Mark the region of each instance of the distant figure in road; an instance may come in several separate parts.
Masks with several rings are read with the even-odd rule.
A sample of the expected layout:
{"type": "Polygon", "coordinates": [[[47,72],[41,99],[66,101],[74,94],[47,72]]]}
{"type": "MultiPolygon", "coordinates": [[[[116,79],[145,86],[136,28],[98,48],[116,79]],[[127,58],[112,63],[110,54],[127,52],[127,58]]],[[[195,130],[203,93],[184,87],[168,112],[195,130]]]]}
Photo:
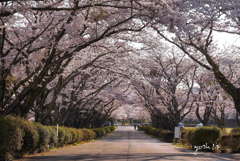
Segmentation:
{"type": "Polygon", "coordinates": [[[134,124],[134,129],[137,130],[137,126],[138,125],[134,124]]]}

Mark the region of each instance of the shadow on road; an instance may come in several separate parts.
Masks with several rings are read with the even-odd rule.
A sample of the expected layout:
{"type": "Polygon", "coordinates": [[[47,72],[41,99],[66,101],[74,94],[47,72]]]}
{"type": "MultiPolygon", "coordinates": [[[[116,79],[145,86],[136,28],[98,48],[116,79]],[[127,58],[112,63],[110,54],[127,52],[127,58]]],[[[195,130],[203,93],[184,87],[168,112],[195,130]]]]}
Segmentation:
{"type": "MultiPolygon", "coordinates": [[[[203,161],[205,161],[206,158],[209,159],[209,155],[201,154],[177,154],[173,153],[173,154],[166,153],[164,154],[132,154],[128,155],[120,154],[111,154],[95,155],[85,154],[68,156],[66,157],[65,155],[53,156],[41,156],[31,157],[32,161],[42,161],[46,160],[57,161],[70,161],[68,160],[75,161],[111,161],[115,160],[116,161],[120,160],[139,161],[147,161],[168,160],[170,161],[182,159],[191,160],[194,158],[199,159],[203,161]]],[[[225,156],[219,155],[211,155],[211,160],[216,161],[228,161],[230,160],[229,156],[223,157],[225,156]]],[[[230,159],[235,159],[233,158],[232,158],[230,159]]]]}

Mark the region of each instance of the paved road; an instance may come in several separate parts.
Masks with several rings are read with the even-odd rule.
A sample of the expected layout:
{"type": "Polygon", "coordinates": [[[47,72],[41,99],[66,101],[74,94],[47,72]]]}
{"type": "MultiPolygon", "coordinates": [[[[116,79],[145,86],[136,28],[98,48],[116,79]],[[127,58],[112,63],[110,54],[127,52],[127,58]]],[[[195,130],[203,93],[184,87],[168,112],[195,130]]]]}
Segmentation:
{"type": "Polygon", "coordinates": [[[158,140],[146,135],[142,132],[134,131],[133,127],[119,127],[118,130],[104,138],[93,142],[77,146],[71,146],[59,149],[53,151],[22,159],[21,161],[240,161],[240,154],[225,154],[203,153],[197,153],[179,148],[177,148],[171,144],[167,143],[163,143],[158,140]]]}

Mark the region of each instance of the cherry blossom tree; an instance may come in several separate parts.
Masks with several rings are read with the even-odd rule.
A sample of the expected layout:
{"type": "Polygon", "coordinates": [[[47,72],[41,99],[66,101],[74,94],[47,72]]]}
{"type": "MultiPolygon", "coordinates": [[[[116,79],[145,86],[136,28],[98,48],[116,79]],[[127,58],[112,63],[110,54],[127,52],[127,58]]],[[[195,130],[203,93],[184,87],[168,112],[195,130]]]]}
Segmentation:
{"type": "Polygon", "coordinates": [[[0,15],[1,21],[1,79],[0,77],[1,85],[0,101],[1,103],[1,115],[14,114],[24,117],[27,115],[31,108],[35,106],[37,98],[48,93],[47,86],[52,83],[58,81],[57,85],[61,84],[61,75],[74,57],[83,50],[100,41],[120,32],[133,31],[139,31],[146,26],[147,23],[138,22],[134,19],[146,16],[148,17],[152,14],[142,11],[143,4],[132,1],[125,1],[120,3],[114,0],[110,1],[78,1],[74,0],[66,1],[61,1],[57,0],[48,2],[42,1],[7,1],[1,1],[1,11],[0,15]]]}
{"type": "Polygon", "coordinates": [[[149,112],[151,116],[154,126],[159,127],[166,129],[171,129],[171,130],[191,112],[194,102],[194,97],[192,97],[192,91],[194,83],[195,73],[197,68],[186,59],[184,54],[182,55],[179,53],[177,57],[175,52],[171,52],[167,56],[167,53],[162,51],[157,52],[155,51],[144,58],[140,59],[137,66],[135,65],[134,67],[139,73],[141,75],[139,80],[134,80],[132,84],[135,88],[137,92],[142,98],[145,106],[149,112]]]}
{"type": "Polygon", "coordinates": [[[198,86],[196,89],[195,95],[196,99],[195,108],[195,113],[197,118],[203,125],[207,125],[211,118],[211,114],[213,113],[215,103],[217,100],[219,93],[219,86],[217,86],[217,82],[214,79],[211,74],[208,74],[203,71],[203,72],[197,74],[195,82],[198,86]]]}
{"type": "Polygon", "coordinates": [[[218,31],[237,34],[239,33],[239,19],[237,18],[239,14],[239,1],[235,0],[229,1],[211,1],[190,0],[186,1],[176,1],[175,5],[170,7],[173,9],[169,13],[164,25],[161,18],[156,18],[154,23],[152,25],[153,29],[162,37],[169,42],[175,45],[180,49],[199,65],[213,73],[217,81],[224,90],[227,93],[231,96],[237,111],[240,112],[240,94],[239,85],[230,79],[225,73],[221,66],[221,62],[219,62],[219,58],[221,57],[221,53],[218,52],[216,44],[214,42],[214,32],[218,31]],[[164,31],[169,31],[168,34],[164,31]]]}

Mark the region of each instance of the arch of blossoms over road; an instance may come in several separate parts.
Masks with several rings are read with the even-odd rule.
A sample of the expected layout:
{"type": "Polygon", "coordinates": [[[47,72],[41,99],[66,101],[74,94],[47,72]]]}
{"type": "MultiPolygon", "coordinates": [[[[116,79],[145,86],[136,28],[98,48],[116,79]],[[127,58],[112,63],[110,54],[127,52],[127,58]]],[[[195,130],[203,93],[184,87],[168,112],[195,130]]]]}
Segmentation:
{"type": "MultiPolygon", "coordinates": [[[[119,122],[125,125],[140,123],[144,124],[151,123],[154,127],[172,131],[181,122],[192,124],[215,125],[219,127],[236,127],[240,125],[239,116],[240,108],[239,45],[238,40],[240,33],[240,0],[234,0],[96,0],[0,0],[0,117],[14,116],[51,126],[63,126],[77,128],[97,128],[119,122]],[[225,44],[218,43],[229,41],[225,44]]],[[[138,138],[147,137],[140,132],[133,131],[130,127],[122,128],[122,127],[98,145],[107,144],[112,137],[112,142],[121,144],[121,133],[124,137],[122,144],[129,147],[134,146],[133,150],[138,150],[134,143],[138,138]]],[[[148,138],[154,148],[156,140],[148,138]]],[[[123,154],[133,160],[130,156],[130,151],[123,154]]],[[[162,143],[156,142],[162,145],[158,151],[165,148],[162,143]]],[[[166,147],[173,147],[166,143],[166,147]]],[[[182,154],[174,151],[178,155],[182,154]]]]}

